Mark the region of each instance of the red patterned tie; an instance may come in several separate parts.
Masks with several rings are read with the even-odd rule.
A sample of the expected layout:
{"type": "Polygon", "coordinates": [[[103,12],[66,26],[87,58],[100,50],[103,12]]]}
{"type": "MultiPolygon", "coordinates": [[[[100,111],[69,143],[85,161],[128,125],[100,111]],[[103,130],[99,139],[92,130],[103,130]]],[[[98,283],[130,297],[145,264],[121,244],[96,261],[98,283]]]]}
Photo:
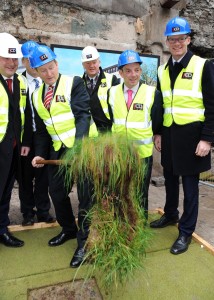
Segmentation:
{"type": "Polygon", "coordinates": [[[47,92],[44,99],[44,105],[49,111],[51,101],[53,97],[53,94],[54,86],[50,85],[48,88],[47,92]]]}
{"type": "Polygon", "coordinates": [[[13,93],[12,86],[12,79],[6,79],[6,80],[8,87],[9,90],[11,94],[13,93]]]}
{"type": "Polygon", "coordinates": [[[128,91],[127,89],[128,97],[127,105],[128,111],[132,103],[132,97],[133,91],[129,89],[128,91]]]}

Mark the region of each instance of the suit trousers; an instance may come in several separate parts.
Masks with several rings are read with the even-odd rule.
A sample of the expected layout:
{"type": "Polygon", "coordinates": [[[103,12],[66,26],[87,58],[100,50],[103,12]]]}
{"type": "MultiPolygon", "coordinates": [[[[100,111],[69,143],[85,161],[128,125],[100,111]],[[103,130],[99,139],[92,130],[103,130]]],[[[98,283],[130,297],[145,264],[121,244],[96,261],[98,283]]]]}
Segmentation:
{"type": "MultiPolygon", "coordinates": [[[[49,191],[55,210],[57,220],[64,232],[68,232],[72,231],[77,230],[77,228],[69,195],[71,191],[74,182],[65,183],[65,170],[59,170],[59,166],[50,165],[48,166],[49,184],[49,191]]],[[[86,216],[91,204],[92,192],[92,186],[88,179],[77,181],[77,191],[79,203],[78,216],[78,223],[80,230],[78,234],[78,239],[80,246],[84,244],[89,232],[89,224],[87,220],[86,216]]],[[[59,151],[51,153],[51,159],[60,159],[66,148],[61,148],[59,151]]]]}
{"type": "Polygon", "coordinates": [[[4,193],[3,191],[2,197],[0,203],[0,234],[3,234],[7,232],[8,231],[7,226],[10,224],[9,215],[10,202],[12,191],[14,185],[15,179],[15,175],[17,166],[18,154],[17,147],[15,147],[13,152],[13,156],[6,184],[4,188],[4,193]]]}
{"type": "MultiPolygon", "coordinates": [[[[197,175],[182,176],[182,184],[184,196],[183,203],[183,212],[179,222],[178,229],[179,227],[179,232],[186,236],[191,236],[195,229],[197,221],[198,214],[199,198],[199,174],[195,174],[197,175]]],[[[165,216],[170,219],[178,217],[179,213],[178,209],[179,201],[179,175],[174,175],[172,171],[165,170],[164,168],[165,187],[166,193],[166,202],[164,208],[165,216]]]]}
{"type": "Polygon", "coordinates": [[[51,204],[50,203],[49,193],[48,174],[48,169],[47,165],[42,168],[34,168],[31,163],[32,160],[35,155],[32,149],[28,155],[21,157],[22,173],[22,184],[19,188],[19,196],[21,204],[21,211],[24,217],[37,215],[39,218],[47,216],[49,212],[51,204]],[[36,213],[34,209],[34,208],[36,208],[36,213]]]}
{"type": "Polygon", "coordinates": [[[145,217],[148,218],[148,198],[149,188],[151,177],[152,170],[153,158],[154,157],[150,156],[145,158],[142,160],[142,167],[144,168],[144,172],[141,192],[140,195],[140,204],[143,209],[144,209],[145,213],[145,217]]]}

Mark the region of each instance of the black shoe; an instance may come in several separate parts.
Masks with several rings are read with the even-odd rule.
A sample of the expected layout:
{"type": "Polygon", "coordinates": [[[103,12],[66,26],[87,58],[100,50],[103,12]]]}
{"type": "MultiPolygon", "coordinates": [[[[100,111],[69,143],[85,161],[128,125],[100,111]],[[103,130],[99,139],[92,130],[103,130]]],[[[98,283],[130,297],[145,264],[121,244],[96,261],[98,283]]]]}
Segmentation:
{"type": "Polygon", "coordinates": [[[179,218],[178,217],[169,219],[167,218],[166,218],[165,214],[161,216],[161,218],[150,223],[150,227],[153,228],[163,228],[167,226],[176,224],[179,220],[179,218]]]}
{"type": "Polygon", "coordinates": [[[8,247],[22,247],[24,245],[24,241],[20,240],[17,238],[13,236],[8,232],[7,233],[1,234],[0,237],[0,243],[1,243],[8,247]]]}
{"type": "Polygon", "coordinates": [[[77,248],[74,254],[70,263],[70,267],[75,268],[79,267],[82,263],[83,263],[86,252],[84,248],[77,248]]]}
{"type": "Polygon", "coordinates": [[[34,225],[34,217],[32,216],[27,216],[23,218],[22,226],[30,226],[34,225]]]}
{"type": "Polygon", "coordinates": [[[185,236],[181,234],[179,236],[172,246],[170,250],[171,253],[176,255],[179,254],[180,254],[188,250],[189,245],[191,242],[191,238],[193,237],[189,236],[185,236]]]}
{"type": "Polygon", "coordinates": [[[71,232],[66,232],[66,233],[62,231],[61,232],[60,234],[51,239],[48,243],[49,246],[58,246],[64,243],[68,240],[73,239],[75,239],[77,234],[77,231],[76,230],[71,232]]]}
{"type": "Polygon", "coordinates": [[[38,222],[53,223],[57,220],[54,218],[49,214],[48,214],[44,216],[37,216],[37,218],[38,222]]]}

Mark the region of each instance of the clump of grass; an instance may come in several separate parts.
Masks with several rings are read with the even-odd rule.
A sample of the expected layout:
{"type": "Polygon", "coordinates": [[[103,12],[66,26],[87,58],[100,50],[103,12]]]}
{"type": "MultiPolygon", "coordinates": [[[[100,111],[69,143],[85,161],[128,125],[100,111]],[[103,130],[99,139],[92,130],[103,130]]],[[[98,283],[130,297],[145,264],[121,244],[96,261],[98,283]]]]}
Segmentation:
{"type": "Polygon", "coordinates": [[[94,185],[94,204],[88,215],[91,220],[90,233],[86,244],[87,250],[87,258],[93,266],[90,276],[92,276],[95,269],[101,271],[104,286],[109,286],[113,284],[124,283],[127,278],[132,275],[137,268],[143,268],[142,254],[144,257],[151,234],[145,224],[144,212],[139,204],[139,200],[144,168],[133,143],[122,136],[110,134],[102,135],[95,139],[86,138],[74,147],[66,152],[62,159],[64,163],[62,167],[66,172],[66,182],[68,183],[78,178],[83,180],[85,176],[91,179],[94,185]]]}

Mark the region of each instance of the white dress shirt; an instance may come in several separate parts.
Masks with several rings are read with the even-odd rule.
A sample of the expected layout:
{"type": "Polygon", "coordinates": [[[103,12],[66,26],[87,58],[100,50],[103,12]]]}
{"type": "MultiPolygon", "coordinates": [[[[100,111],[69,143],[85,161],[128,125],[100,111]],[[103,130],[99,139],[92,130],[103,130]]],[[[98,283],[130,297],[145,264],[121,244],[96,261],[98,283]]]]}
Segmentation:
{"type": "Polygon", "coordinates": [[[137,92],[139,87],[139,82],[137,85],[131,88],[128,88],[124,83],[124,96],[127,104],[128,98],[128,92],[126,91],[131,90],[133,91],[132,98],[133,100],[137,92]]]}
{"type": "Polygon", "coordinates": [[[35,78],[31,76],[31,75],[27,73],[27,70],[26,72],[26,76],[28,84],[29,94],[29,99],[31,107],[32,113],[32,124],[34,133],[36,131],[36,127],[34,119],[34,114],[32,101],[32,97],[31,97],[33,92],[35,89],[35,83],[34,79],[37,79],[39,82],[39,87],[42,83],[42,81],[40,77],[35,78]]]}

